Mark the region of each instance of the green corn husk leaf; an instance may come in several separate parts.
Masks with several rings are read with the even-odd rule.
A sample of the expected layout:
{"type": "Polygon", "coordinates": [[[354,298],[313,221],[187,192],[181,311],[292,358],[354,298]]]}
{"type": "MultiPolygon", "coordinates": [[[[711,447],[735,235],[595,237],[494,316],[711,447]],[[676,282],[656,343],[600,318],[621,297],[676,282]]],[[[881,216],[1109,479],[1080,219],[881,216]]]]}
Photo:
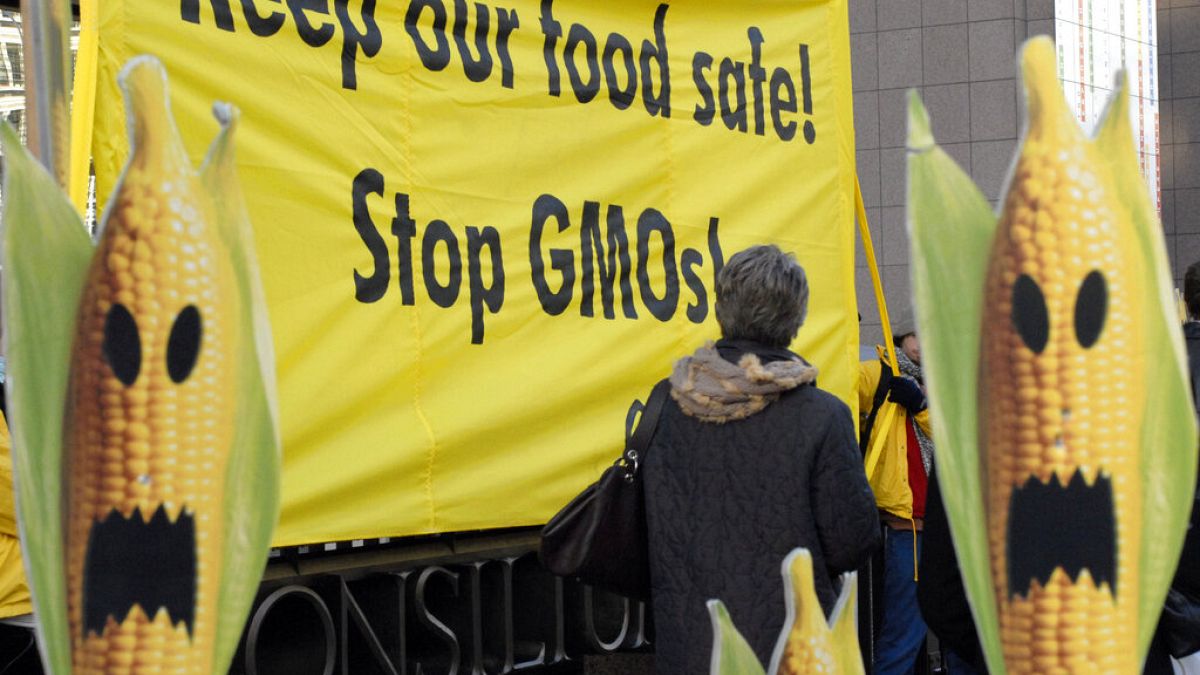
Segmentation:
{"type": "Polygon", "coordinates": [[[1138,631],[1139,654],[1144,658],[1161,614],[1164,599],[1177,566],[1194,495],[1197,460],[1197,427],[1192,400],[1186,353],[1176,311],[1172,279],[1159,220],[1139,170],[1130,121],[1127,78],[1122,73],[1094,138],[1112,173],[1119,201],[1134,228],[1142,262],[1144,301],[1140,320],[1146,331],[1146,397],[1140,438],[1143,500],[1138,631]]]}
{"type": "Polygon", "coordinates": [[[280,509],[280,453],[273,348],[265,300],[254,249],[253,234],[235,168],[233,138],[238,116],[237,109],[227,104],[216,104],[213,111],[222,127],[210,150],[200,176],[213,200],[220,238],[231,256],[239,305],[236,317],[239,328],[236,369],[238,400],[233,443],[226,472],[226,501],[224,507],[224,543],[213,673],[224,673],[230,665],[262,576],[280,509]]]}
{"type": "Polygon", "coordinates": [[[924,365],[935,437],[938,445],[937,472],[957,556],[989,671],[998,675],[1004,674],[997,608],[992,589],[987,542],[978,429],[977,395],[982,305],[987,264],[997,219],[977,186],[933,140],[927,113],[915,91],[909,93],[908,172],[908,214],[913,295],[923,352],[934,355],[924,365]]]}
{"type": "Polygon", "coordinates": [[[63,522],[63,421],[69,366],[79,300],[93,249],[81,219],[57,183],[25,149],[10,125],[0,126],[5,164],[3,225],[3,316],[8,377],[6,387],[14,466],[16,503],[26,573],[39,626],[38,637],[43,662],[49,675],[67,675],[70,671],[70,642],[68,633],[63,522]]]}
{"type": "Polygon", "coordinates": [[[712,624],[714,638],[712,648],[710,675],[765,675],[763,667],[754,652],[734,625],[726,607],[720,600],[709,600],[707,604],[712,624]]]}

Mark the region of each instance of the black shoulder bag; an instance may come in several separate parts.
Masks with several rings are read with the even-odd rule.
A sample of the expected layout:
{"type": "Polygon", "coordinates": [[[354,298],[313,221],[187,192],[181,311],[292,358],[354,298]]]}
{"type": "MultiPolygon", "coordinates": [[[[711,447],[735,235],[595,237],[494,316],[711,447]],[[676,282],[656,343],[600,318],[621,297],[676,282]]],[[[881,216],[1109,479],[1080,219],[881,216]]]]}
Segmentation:
{"type": "Polygon", "coordinates": [[[654,387],[643,410],[636,429],[627,439],[626,448],[619,459],[603,473],[599,480],[588,487],[555,515],[542,529],[539,555],[543,565],[556,575],[577,578],[584,583],[632,598],[647,599],[650,593],[647,528],[641,466],[656,429],[670,386],[666,379],[654,387]]]}

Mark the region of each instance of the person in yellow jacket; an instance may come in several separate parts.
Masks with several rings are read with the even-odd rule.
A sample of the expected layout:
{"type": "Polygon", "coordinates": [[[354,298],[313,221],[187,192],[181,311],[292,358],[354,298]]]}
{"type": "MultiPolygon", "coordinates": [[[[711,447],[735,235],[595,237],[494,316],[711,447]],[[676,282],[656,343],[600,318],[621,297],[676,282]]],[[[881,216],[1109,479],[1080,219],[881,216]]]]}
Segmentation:
{"type": "Polygon", "coordinates": [[[882,587],[875,601],[880,607],[871,612],[879,620],[871,650],[875,675],[911,674],[926,633],[917,602],[916,572],[924,513],[927,481],[932,462],[933,443],[920,363],[920,346],[911,318],[901,318],[894,326],[899,372],[896,376],[885,362],[883,349],[879,347],[880,359],[861,362],[858,389],[863,453],[877,447],[882,449],[871,479],[884,531],[882,571],[882,587]],[[884,403],[897,404],[893,413],[886,414],[884,403]]]}
{"type": "Polygon", "coordinates": [[[24,572],[15,511],[10,438],[6,419],[3,413],[3,390],[4,372],[3,359],[0,359],[0,671],[7,669],[11,672],[41,672],[34,640],[31,599],[24,572]]]}
{"type": "Polygon", "coordinates": [[[17,529],[13,492],[13,478],[8,429],[5,419],[0,415],[0,620],[32,612],[29,592],[25,580],[17,529]]]}

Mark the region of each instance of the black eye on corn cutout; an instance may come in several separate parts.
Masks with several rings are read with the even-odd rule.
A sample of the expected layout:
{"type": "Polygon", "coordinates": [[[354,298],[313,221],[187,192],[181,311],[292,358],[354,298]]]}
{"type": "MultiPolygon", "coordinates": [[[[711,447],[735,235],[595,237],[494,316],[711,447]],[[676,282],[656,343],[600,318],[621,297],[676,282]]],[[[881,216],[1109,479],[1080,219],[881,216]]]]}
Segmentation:
{"type": "Polygon", "coordinates": [[[1014,326],[1025,345],[1032,351],[1039,354],[1045,349],[1049,339],[1049,314],[1043,293],[1036,281],[1026,274],[1021,274],[1013,285],[1011,318],[1014,326]]]}
{"type": "MultiPolygon", "coordinates": [[[[1028,274],[1021,274],[1013,285],[1011,318],[1013,325],[1026,347],[1039,355],[1048,344],[1050,331],[1049,314],[1044,295],[1039,285],[1028,274]]],[[[1106,322],[1108,297],[1106,279],[1100,271],[1094,269],[1085,277],[1078,290],[1074,310],[1074,329],[1076,340],[1086,350],[1097,344],[1106,322]]]]}
{"type": "Polygon", "coordinates": [[[1107,310],[1107,287],[1105,278],[1099,270],[1093,270],[1085,278],[1079,289],[1075,305],[1074,326],[1077,340],[1084,349],[1092,347],[1098,340],[1105,325],[1107,310]]]}
{"type": "Polygon", "coordinates": [[[120,303],[111,305],[105,319],[102,352],[117,378],[126,386],[131,386],[136,380],[140,371],[142,354],[140,336],[135,320],[126,307],[120,303]]]}
{"type": "MultiPolygon", "coordinates": [[[[142,357],[141,339],[135,319],[123,304],[113,304],[105,318],[102,352],[117,378],[126,386],[131,386],[137,379],[140,372],[142,357]]],[[[182,383],[191,373],[198,359],[202,335],[202,322],[198,309],[193,305],[187,305],[177,316],[172,326],[167,345],[167,372],[174,383],[182,383]]]]}
{"type": "Polygon", "coordinates": [[[202,334],[202,322],[198,309],[193,305],[187,305],[177,316],[172,326],[167,346],[167,369],[171,380],[176,383],[182,383],[191,373],[198,359],[202,334]]]}

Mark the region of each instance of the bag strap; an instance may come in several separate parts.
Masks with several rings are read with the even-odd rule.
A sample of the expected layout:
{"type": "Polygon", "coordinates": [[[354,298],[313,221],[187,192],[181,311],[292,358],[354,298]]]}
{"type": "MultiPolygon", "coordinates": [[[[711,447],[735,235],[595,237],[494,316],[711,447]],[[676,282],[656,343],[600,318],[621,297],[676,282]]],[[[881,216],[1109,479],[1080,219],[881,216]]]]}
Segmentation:
{"type": "Polygon", "coordinates": [[[887,396],[893,374],[889,365],[880,360],[880,377],[874,394],[872,408],[865,422],[860,438],[860,449],[865,457],[873,428],[879,411],[887,396]]]}
{"type": "Polygon", "coordinates": [[[622,459],[630,470],[630,476],[637,473],[640,464],[645,458],[647,451],[656,431],[660,417],[666,401],[669,396],[670,384],[669,379],[663,379],[654,386],[642,411],[637,427],[628,441],[622,459]]]}

